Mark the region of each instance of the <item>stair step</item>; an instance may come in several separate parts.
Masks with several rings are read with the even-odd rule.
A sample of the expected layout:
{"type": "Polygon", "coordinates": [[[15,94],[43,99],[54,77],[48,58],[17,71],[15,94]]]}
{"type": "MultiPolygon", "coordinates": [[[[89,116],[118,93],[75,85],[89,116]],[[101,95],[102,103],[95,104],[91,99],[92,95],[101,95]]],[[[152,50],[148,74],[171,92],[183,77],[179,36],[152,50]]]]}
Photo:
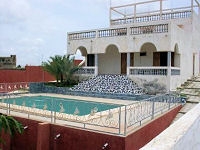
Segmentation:
{"type": "Polygon", "coordinates": [[[200,103],[200,78],[198,77],[194,77],[196,78],[192,77],[194,78],[188,80],[178,88],[177,89],[181,91],[178,91],[182,94],[186,95],[188,98],[185,105],[183,107],[179,112],[173,122],[173,123],[180,118],[194,107],[198,104],[200,103]]]}
{"type": "Polygon", "coordinates": [[[186,113],[194,107],[196,106],[196,104],[188,103],[186,103],[183,108],[178,112],[182,113],[186,113]]]}
{"type": "Polygon", "coordinates": [[[196,103],[196,104],[200,103],[200,98],[198,97],[193,98],[195,97],[189,97],[186,102],[189,103],[196,103]]]}
{"type": "Polygon", "coordinates": [[[189,79],[188,81],[193,82],[200,82],[200,80],[193,80],[189,79]]]}

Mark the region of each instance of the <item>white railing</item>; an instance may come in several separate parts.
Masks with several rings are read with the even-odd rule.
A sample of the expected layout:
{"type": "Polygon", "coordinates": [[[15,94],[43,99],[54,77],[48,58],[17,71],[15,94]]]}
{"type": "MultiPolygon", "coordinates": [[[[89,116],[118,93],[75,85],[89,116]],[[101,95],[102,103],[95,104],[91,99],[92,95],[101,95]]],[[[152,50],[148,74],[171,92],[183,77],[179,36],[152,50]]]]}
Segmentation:
{"type": "Polygon", "coordinates": [[[145,34],[154,33],[164,33],[168,32],[169,29],[168,24],[158,24],[154,25],[142,26],[134,27],[116,28],[109,28],[96,30],[86,31],[71,33],[68,34],[68,40],[70,41],[75,40],[90,39],[106,37],[124,36],[131,35],[145,34]],[[130,30],[130,33],[127,31],[130,30]]]}
{"type": "Polygon", "coordinates": [[[171,70],[171,75],[174,76],[176,75],[180,75],[180,68],[176,67],[172,67],[171,70]]]}
{"type": "Polygon", "coordinates": [[[95,75],[96,73],[97,67],[83,67],[79,69],[76,73],[77,74],[81,74],[84,75],[82,74],[89,75],[95,75]]]}
{"type": "Polygon", "coordinates": [[[130,75],[155,75],[166,76],[168,71],[167,72],[168,68],[166,67],[129,67],[129,71],[130,75]]]}
{"type": "Polygon", "coordinates": [[[122,36],[127,35],[127,28],[116,28],[118,29],[113,29],[99,30],[98,33],[98,37],[109,37],[118,36],[122,36]]]}
{"type": "Polygon", "coordinates": [[[131,34],[133,35],[146,34],[159,33],[163,33],[168,32],[168,24],[160,24],[158,25],[153,25],[145,26],[131,27],[131,34]]]}
{"type": "Polygon", "coordinates": [[[146,15],[134,17],[125,18],[119,19],[115,19],[111,20],[111,25],[119,25],[133,23],[148,22],[153,21],[164,20],[168,20],[180,18],[187,18],[191,17],[191,10],[183,10],[185,11],[181,11],[169,12],[161,14],[159,13],[146,15]]]}
{"type": "Polygon", "coordinates": [[[84,32],[72,33],[68,34],[68,39],[71,40],[75,40],[86,39],[95,38],[96,36],[96,31],[88,31],[84,32]]]}

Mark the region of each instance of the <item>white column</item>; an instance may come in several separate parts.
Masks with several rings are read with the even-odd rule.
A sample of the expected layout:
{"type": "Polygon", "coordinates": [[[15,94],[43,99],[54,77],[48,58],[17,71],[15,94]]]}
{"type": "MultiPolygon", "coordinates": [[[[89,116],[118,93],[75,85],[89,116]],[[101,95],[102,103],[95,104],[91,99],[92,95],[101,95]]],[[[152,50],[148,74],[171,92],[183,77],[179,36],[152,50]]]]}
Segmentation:
{"type": "Polygon", "coordinates": [[[134,5],[134,24],[136,22],[136,18],[137,16],[136,15],[137,11],[137,7],[138,6],[134,5]]]}
{"type": "Polygon", "coordinates": [[[163,4],[162,0],[160,0],[160,20],[162,20],[162,14],[163,8],[163,4]]]}
{"type": "Polygon", "coordinates": [[[171,52],[168,52],[167,59],[167,65],[168,69],[167,74],[167,90],[170,91],[171,81],[171,52]]]}
{"type": "Polygon", "coordinates": [[[130,75],[130,68],[129,70],[130,66],[130,53],[127,53],[127,76],[130,75]]]}
{"type": "Polygon", "coordinates": [[[194,0],[191,0],[191,14],[192,12],[191,16],[192,14],[192,20],[193,18],[194,6],[194,0]]]}
{"type": "Polygon", "coordinates": [[[98,54],[95,54],[95,76],[99,75],[98,74],[98,54]]]}

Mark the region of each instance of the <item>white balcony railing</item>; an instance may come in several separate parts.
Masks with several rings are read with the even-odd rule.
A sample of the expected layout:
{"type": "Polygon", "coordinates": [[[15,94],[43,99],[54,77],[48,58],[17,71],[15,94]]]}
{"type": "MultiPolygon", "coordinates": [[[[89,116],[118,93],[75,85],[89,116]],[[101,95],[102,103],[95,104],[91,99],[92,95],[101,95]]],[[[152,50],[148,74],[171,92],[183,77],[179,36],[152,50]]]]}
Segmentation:
{"type": "MultiPolygon", "coordinates": [[[[168,67],[129,67],[129,74],[132,75],[147,75],[162,76],[167,76],[168,74],[168,67]]],[[[176,75],[180,75],[180,68],[176,67],[171,67],[171,74],[172,76],[176,75]]]]}
{"type": "Polygon", "coordinates": [[[163,33],[168,32],[168,24],[160,24],[158,25],[153,25],[145,26],[131,27],[131,34],[133,35],[146,34],[159,33],[163,33]]]}
{"type": "Polygon", "coordinates": [[[172,76],[179,75],[181,74],[180,69],[181,68],[176,67],[172,67],[171,70],[171,74],[172,76]]]}
{"type": "Polygon", "coordinates": [[[116,28],[112,28],[96,30],[86,31],[81,32],[69,33],[68,36],[69,41],[75,40],[90,39],[94,38],[111,37],[121,36],[132,35],[147,34],[160,33],[164,33],[168,32],[169,25],[167,24],[155,24],[157,25],[152,25],[142,26],[134,27],[116,28]],[[128,33],[128,30],[130,30],[130,33],[128,33]]]}
{"type": "Polygon", "coordinates": [[[81,75],[95,75],[97,71],[97,67],[83,67],[79,69],[76,73],[76,74],[81,75]]]}
{"type": "Polygon", "coordinates": [[[99,38],[104,37],[108,37],[119,36],[123,36],[127,35],[127,28],[116,28],[118,29],[113,29],[99,30],[98,32],[98,36],[99,38]]]}
{"type": "Polygon", "coordinates": [[[71,40],[75,40],[86,39],[95,38],[96,36],[96,31],[88,31],[86,32],[81,32],[70,34],[68,35],[68,39],[71,40]]]}
{"type": "Polygon", "coordinates": [[[157,75],[166,76],[167,74],[167,69],[169,68],[165,67],[131,67],[129,68],[130,70],[130,75],[157,75]]]}
{"type": "Polygon", "coordinates": [[[160,13],[147,15],[140,16],[127,18],[117,19],[115,19],[111,20],[111,25],[118,25],[134,23],[146,22],[162,20],[168,20],[180,18],[186,18],[191,17],[191,10],[185,10],[183,11],[167,12],[162,14],[162,16],[160,13]]]}

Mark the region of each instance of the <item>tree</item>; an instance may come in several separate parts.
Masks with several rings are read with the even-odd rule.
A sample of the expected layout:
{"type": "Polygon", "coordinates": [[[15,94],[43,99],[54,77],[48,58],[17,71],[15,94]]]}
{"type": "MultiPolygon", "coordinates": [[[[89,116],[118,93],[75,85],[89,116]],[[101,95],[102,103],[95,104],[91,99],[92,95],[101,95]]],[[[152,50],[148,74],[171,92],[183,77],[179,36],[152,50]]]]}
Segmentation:
{"type": "MultiPolygon", "coordinates": [[[[3,128],[4,130],[5,131],[3,132],[8,133],[12,136],[13,136],[17,133],[18,133],[22,134],[24,129],[21,123],[20,123],[13,118],[13,117],[5,115],[0,113],[0,132],[1,134],[3,128]]],[[[2,138],[0,136],[0,143],[4,142],[2,138]]]]}
{"type": "Polygon", "coordinates": [[[15,68],[20,69],[22,68],[21,65],[19,65],[15,68]]]}
{"type": "Polygon", "coordinates": [[[73,75],[79,68],[79,67],[74,65],[74,58],[70,58],[69,54],[67,57],[66,55],[62,56],[57,55],[53,57],[50,57],[50,60],[46,62],[43,62],[42,65],[44,70],[48,72],[56,78],[58,84],[59,79],[60,80],[62,84],[63,83],[65,79],[66,83],[70,83],[71,80],[73,75]]]}
{"type": "Polygon", "coordinates": [[[79,70],[78,69],[81,67],[75,65],[74,62],[74,57],[72,58],[71,59],[69,55],[67,56],[65,56],[64,63],[66,65],[62,66],[64,67],[63,70],[63,74],[67,84],[71,84],[72,78],[75,72],[79,70]]]}
{"type": "Polygon", "coordinates": [[[50,57],[50,60],[47,62],[43,62],[42,65],[44,70],[48,72],[56,78],[57,82],[57,84],[60,79],[62,83],[63,78],[63,75],[61,71],[62,57],[62,56],[55,55],[57,56],[53,57],[50,57]]]}

